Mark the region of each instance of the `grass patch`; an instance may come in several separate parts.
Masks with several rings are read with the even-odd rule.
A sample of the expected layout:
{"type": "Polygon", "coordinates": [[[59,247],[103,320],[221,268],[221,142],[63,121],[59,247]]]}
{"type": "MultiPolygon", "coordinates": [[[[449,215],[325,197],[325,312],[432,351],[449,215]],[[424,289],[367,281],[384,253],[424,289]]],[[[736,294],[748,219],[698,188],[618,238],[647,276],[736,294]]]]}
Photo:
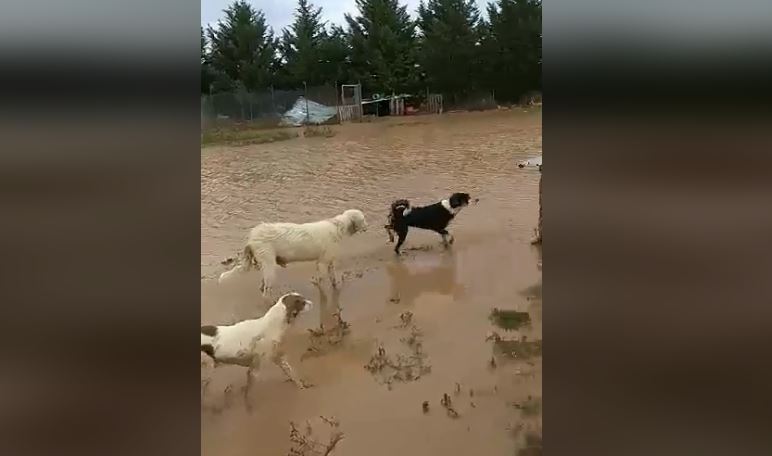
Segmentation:
{"type": "Polygon", "coordinates": [[[491,313],[489,318],[494,324],[503,329],[509,331],[516,330],[526,325],[529,325],[531,321],[530,316],[528,312],[522,312],[511,310],[502,310],[494,308],[491,313]]]}
{"type": "Polygon", "coordinates": [[[243,127],[220,127],[207,130],[203,132],[201,145],[244,145],[270,143],[295,138],[299,135],[294,129],[285,128],[277,129],[266,129],[243,127]]]}
{"type": "Polygon", "coordinates": [[[523,341],[502,339],[495,342],[495,346],[498,352],[508,357],[516,359],[528,359],[537,356],[541,356],[542,352],[542,341],[523,341]]]}
{"type": "Polygon", "coordinates": [[[513,359],[524,360],[542,355],[542,340],[528,341],[526,337],[522,336],[520,340],[512,339],[505,339],[501,337],[493,331],[486,339],[494,341],[494,353],[513,359]]]}
{"type": "MultiPolygon", "coordinates": [[[[376,353],[372,355],[371,359],[364,367],[373,375],[376,380],[385,385],[390,391],[394,382],[410,382],[419,380],[422,376],[431,373],[431,367],[427,361],[428,357],[423,351],[423,335],[419,328],[413,325],[408,335],[399,340],[409,348],[409,353],[398,353],[394,356],[387,353],[383,346],[378,346],[376,353]]],[[[399,317],[404,325],[413,316],[408,317],[404,314],[399,317]]]]}
{"type": "Polygon", "coordinates": [[[324,137],[329,138],[335,136],[336,132],[328,126],[322,125],[317,126],[307,126],[304,130],[304,137],[324,137]]]}
{"type": "Polygon", "coordinates": [[[387,127],[391,128],[396,127],[400,127],[407,126],[405,127],[418,126],[423,126],[428,124],[428,122],[424,121],[401,121],[403,122],[399,122],[388,124],[387,123],[387,127]]]}

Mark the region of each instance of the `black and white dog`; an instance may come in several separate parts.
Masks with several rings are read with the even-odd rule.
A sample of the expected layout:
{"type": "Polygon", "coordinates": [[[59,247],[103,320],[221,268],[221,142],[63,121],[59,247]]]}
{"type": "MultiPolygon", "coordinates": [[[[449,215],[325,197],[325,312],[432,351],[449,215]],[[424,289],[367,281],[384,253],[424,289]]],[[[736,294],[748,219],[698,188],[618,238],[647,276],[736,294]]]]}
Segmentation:
{"type": "Polygon", "coordinates": [[[434,231],[441,235],[443,243],[446,247],[453,243],[454,239],[447,230],[447,226],[462,209],[470,204],[471,196],[467,193],[454,193],[448,198],[437,203],[421,207],[411,207],[410,202],[405,199],[396,200],[391,206],[386,227],[390,242],[394,242],[394,233],[398,234],[398,242],[394,249],[397,255],[407,236],[409,227],[419,228],[434,231]]]}

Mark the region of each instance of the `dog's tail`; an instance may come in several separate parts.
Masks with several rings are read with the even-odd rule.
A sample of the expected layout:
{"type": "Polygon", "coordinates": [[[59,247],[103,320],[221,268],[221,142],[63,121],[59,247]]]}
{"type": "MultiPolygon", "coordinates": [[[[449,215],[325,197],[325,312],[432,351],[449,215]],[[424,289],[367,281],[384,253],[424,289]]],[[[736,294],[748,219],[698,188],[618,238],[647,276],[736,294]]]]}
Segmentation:
{"type": "Polygon", "coordinates": [[[411,209],[410,201],[406,199],[400,199],[395,201],[391,205],[389,217],[389,226],[393,227],[394,222],[400,219],[409,213],[411,209]]]}
{"type": "Polygon", "coordinates": [[[222,282],[230,276],[236,273],[245,272],[253,268],[260,269],[259,262],[257,262],[251,247],[247,244],[243,250],[242,254],[236,261],[236,265],[231,269],[221,274],[218,281],[222,282]]]}
{"type": "Polygon", "coordinates": [[[411,211],[410,202],[406,199],[395,200],[391,205],[387,219],[387,223],[384,227],[388,233],[389,242],[394,242],[394,232],[396,224],[403,217],[411,211]]]}

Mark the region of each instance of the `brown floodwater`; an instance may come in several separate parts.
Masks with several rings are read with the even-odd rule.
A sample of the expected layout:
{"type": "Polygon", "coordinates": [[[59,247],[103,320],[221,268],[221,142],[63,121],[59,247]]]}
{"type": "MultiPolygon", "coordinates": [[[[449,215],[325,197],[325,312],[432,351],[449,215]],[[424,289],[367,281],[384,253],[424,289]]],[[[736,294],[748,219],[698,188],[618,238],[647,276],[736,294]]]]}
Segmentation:
{"type": "MultiPolygon", "coordinates": [[[[541,431],[541,355],[512,359],[488,335],[495,330],[502,338],[529,343],[542,340],[540,251],[529,244],[538,216],[538,170],[518,169],[516,162],[541,153],[541,110],[514,110],[384,119],[371,123],[334,126],[334,137],[312,137],[244,147],[219,146],[202,149],[201,204],[201,322],[214,325],[260,316],[284,291],[296,290],[315,302],[314,310],[302,315],[287,337],[286,348],[291,365],[313,388],[298,390],[275,365],[263,365],[251,394],[252,412],[247,410],[240,390],[245,384],[244,368],[225,366],[214,369],[202,356],[201,454],[222,456],[287,455],[294,444],[290,439],[290,422],[295,422],[303,435],[308,425],[324,444],[331,429],[319,416],[334,417],[343,435],[331,455],[493,455],[538,454],[541,431]],[[240,251],[249,228],[262,221],[308,222],[331,217],[350,208],[363,210],[371,229],[344,241],[338,268],[345,280],[337,293],[325,281],[320,290],[310,282],[314,264],[292,264],[280,270],[272,298],[264,301],[259,292],[259,271],[219,284],[216,279],[226,268],[220,262],[240,251]],[[435,202],[456,191],[468,192],[481,201],[461,212],[448,229],[456,238],[451,250],[443,249],[438,234],[411,229],[400,258],[396,258],[383,227],[391,201],[408,197],[416,206],[435,202]],[[381,346],[393,362],[400,354],[404,366],[419,358],[422,368],[394,379],[402,367],[372,372],[365,368],[381,346]],[[495,326],[489,316],[493,309],[528,312],[530,323],[511,332],[495,326]],[[450,413],[441,403],[445,392],[452,401],[450,413]],[[322,325],[327,334],[311,333],[322,325]]],[[[302,454],[325,454],[304,450],[302,454]]]]}

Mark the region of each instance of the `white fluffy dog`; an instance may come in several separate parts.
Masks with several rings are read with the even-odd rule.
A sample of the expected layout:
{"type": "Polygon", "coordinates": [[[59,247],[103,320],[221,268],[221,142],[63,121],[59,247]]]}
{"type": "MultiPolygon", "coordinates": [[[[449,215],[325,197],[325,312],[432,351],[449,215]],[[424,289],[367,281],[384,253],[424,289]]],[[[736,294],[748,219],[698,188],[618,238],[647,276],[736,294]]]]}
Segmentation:
{"type": "Polygon", "coordinates": [[[332,218],[321,221],[301,224],[289,223],[261,223],[251,230],[241,258],[235,267],[221,275],[219,279],[221,283],[234,273],[240,273],[256,267],[262,271],[262,289],[264,297],[268,295],[276,279],[277,266],[285,267],[291,262],[316,261],[318,275],[313,281],[320,282],[324,265],[332,285],[337,288],[338,281],[333,263],[338,254],[340,243],[346,237],[367,229],[367,224],[363,213],[355,209],[350,209],[332,218]]]}
{"type": "Polygon", "coordinates": [[[245,396],[247,396],[254,376],[262,361],[267,358],[278,365],[291,380],[301,389],[307,387],[294,372],[281,350],[281,344],[285,334],[301,312],[308,311],[312,306],[311,302],[298,293],[288,293],[281,297],[261,318],[242,321],[232,325],[216,326],[206,325],[201,327],[201,351],[211,357],[215,364],[228,364],[248,367],[245,396]]]}

